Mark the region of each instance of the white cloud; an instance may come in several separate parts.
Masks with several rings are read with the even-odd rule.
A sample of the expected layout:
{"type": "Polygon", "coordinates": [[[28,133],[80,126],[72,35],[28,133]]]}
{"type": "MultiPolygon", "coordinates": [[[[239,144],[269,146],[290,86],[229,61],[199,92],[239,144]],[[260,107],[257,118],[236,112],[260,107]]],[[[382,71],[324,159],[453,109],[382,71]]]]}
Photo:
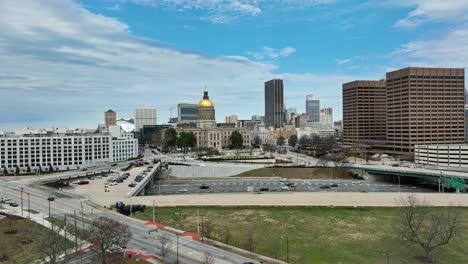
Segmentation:
{"type": "Polygon", "coordinates": [[[276,49],[269,47],[264,47],[262,52],[248,52],[249,55],[258,60],[269,59],[274,59],[282,57],[286,57],[296,52],[296,49],[291,47],[286,47],[282,49],[276,49]]]}
{"type": "Polygon", "coordinates": [[[402,6],[412,7],[416,8],[410,12],[406,17],[401,19],[395,23],[395,27],[408,28],[414,28],[422,24],[429,22],[454,21],[466,21],[468,18],[467,14],[468,10],[468,0],[393,0],[386,3],[402,6]]]}
{"type": "Polygon", "coordinates": [[[341,65],[342,64],[350,63],[352,61],[349,59],[337,59],[336,62],[341,65]]]}
{"type": "MultiPolygon", "coordinates": [[[[128,26],[115,19],[92,13],[71,0],[53,1],[24,0],[20,2],[13,0],[2,0],[0,6],[3,14],[0,19],[0,84],[2,128],[37,124],[44,125],[94,126],[98,122],[102,122],[102,112],[109,108],[115,109],[120,117],[131,117],[134,108],[143,105],[153,105],[157,107],[160,122],[165,122],[169,114],[168,109],[180,101],[195,102],[200,98],[203,87],[206,83],[217,108],[217,115],[220,120],[226,113],[237,113],[242,116],[263,113],[263,82],[273,78],[284,78],[286,83],[286,98],[291,94],[309,93],[309,87],[324,88],[324,94],[333,92],[328,103],[340,109],[341,101],[335,94],[339,94],[341,82],[356,79],[351,76],[339,76],[303,74],[275,74],[277,66],[271,63],[261,63],[236,55],[215,57],[181,51],[161,45],[157,41],[133,36],[128,26]]],[[[279,50],[266,48],[263,53],[270,58],[287,56],[295,52],[295,48],[287,47],[279,50]]],[[[303,98],[293,97],[287,103],[303,105],[303,98]]]]}
{"type": "Polygon", "coordinates": [[[279,5],[282,7],[303,8],[333,3],[337,0],[110,0],[116,2],[124,2],[147,6],[166,6],[173,7],[182,10],[201,10],[206,13],[201,18],[207,21],[218,24],[226,24],[235,21],[244,16],[256,16],[262,13],[264,8],[269,7],[275,8],[279,5]]]}
{"type": "Polygon", "coordinates": [[[394,58],[411,64],[418,64],[431,65],[441,67],[443,66],[448,67],[468,67],[468,27],[461,27],[461,28],[450,31],[439,38],[412,41],[404,45],[392,54],[394,58]]]}

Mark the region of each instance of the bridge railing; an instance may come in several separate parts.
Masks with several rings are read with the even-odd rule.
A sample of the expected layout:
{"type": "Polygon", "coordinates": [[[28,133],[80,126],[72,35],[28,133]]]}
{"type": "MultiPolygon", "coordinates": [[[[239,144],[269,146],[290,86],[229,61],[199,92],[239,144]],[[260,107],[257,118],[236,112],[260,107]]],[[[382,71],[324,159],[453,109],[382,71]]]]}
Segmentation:
{"type": "Polygon", "coordinates": [[[158,162],[144,178],[126,195],[129,197],[137,196],[149,182],[153,178],[155,173],[160,169],[161,163],[162,162],[158,162]]]}

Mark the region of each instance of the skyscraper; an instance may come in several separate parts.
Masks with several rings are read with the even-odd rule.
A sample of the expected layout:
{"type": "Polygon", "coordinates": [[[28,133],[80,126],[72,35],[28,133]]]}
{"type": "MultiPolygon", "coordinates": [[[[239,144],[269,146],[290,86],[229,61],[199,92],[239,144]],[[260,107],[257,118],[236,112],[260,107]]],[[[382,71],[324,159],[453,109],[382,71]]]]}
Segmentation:
{"type": "Polygon", "coordinates": [[[156,108],[152,107],[138,107],[140,108],[136,108],[134,118],[135,131],[138,132],[142,129],[144,125],[156,125],[157,123],[157,115],[156,108]]]}
{"type": "Polygon", "coordinates": [[[414,152],[414,145],[439,144],[452,144],[464,142],[464,103],[465,81],[463,68],[421,68],[411,67],[386,73],[387,85],[387,147],[390,151],[403,152],[414,152]]]}
{"type": "Polygon", "coordinates": [[[320,122],[320,101],[318,97],[312,95],[308,95],[307,97],[306,95],[306,112],[308,115],[310,123],[311,122],[320,122]]]}
{"type": "Polygon", "coordinates": [[[109,110],[105,112],[105,127],[108,128],[110,126],[115,126],[116,124],[116,112],[112,111],[114,110],[109,109],[109,110]]]}
{"type": "Polygon", "coordinates": [[[196,104],[180,103],[177,105],[178,115],[178,122],[196,122],[198,113],[198,105],[196,104]]]}
{"type": "Polygon", "coordinates": [[[383,148],[385,147],[386,129],[386,92],[385,81],[376,81],[360,80],[343,84],[342,88],[343,100],[343,120],[342,124],[343,134],[343,141],[345,145],[363,144],[373,146],[377,145],[383,148]]]}
{"type": "Polygon", "coordinates": [[[231,123],[236,124],[237,127],[238,116],[236,115],[232,115],[230,116],[226,116],[225,119],[225,123],[231,123]]]}
{"type": "Polygon", "coordinates": [[[293,124],[295,116],[297,116],[297,112],[296,108],[288,108],[285,112],[285,123],[289,125],[293,124]]]}
{"type": "Polygon", "coordinates": [[[265,123],[267,127],[280,128],[284,127],[284,103],[283,84],[283,80],[279,79],[275,79],[265,82],[265,123]]]}
{"type": "Polygon", "coordinates": [[[333,112],[331,107],[326,106],[320,110],[320,121],[321,123],[325,123],[329,124],[333,123],[333,112]]]}

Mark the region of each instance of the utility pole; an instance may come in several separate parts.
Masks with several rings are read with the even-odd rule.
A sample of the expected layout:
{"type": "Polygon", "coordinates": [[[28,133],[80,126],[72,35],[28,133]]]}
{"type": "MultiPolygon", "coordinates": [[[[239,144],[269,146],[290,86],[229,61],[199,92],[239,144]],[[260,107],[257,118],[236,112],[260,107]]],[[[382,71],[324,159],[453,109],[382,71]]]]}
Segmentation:
{"type": "MultiPolygon", "coordinates": [[[[65,213],[64,218],[64,223],[65,221],[64,228],[64,235],[65,241],[69,241],[67,239],[67,216],[65,213]]],[[[65,250],[65,256],[67,256],[67,250],[65,250]]],[[[75,233],[76,235],[76,232],[75,233]]]]}
{"type": "Polygon", "coordinates": [[[21,216],[23,216],[23,189],[25,188],[21,187],[21,216]]]}
{"type": "Polygon", "coordinates": [[[155,223],[155,202],[153,199],[153,217],[152,220],[153,218],[153,223],[155,223]]]}
{"type": "Polygon", "coordinates": [[[289,240],[287,236],[283,236],[280,238],[285,239],[286,239],[286,256],[287,254],[286,258],[286,262],[289,263],[289,244],[288,240],[289,240]]]}
{"type": "Polygon", "coordinates": [[[77,234],[76,236],[77,232],[77,227],[76,214],[76,210],[74,210],[74,222],[75,238],[75,252],[78,252],[78,247],[77,234]]]}
{"type": "Polygon", "coordinates": [[[199,208],[197,208],[197,233],[200,234],[200,219],[199,208]]]}
{"type": "Polygon", "coordinates": [[[177,242],[176,241],[177,246],[176,255],[176,264],[179,264],[179,234],[176,234],[176,238],[177,242]]]}
{"type": "Polygon", "coordinates": [[[81,212],[82,229],[84,230],[84,216],[83,207],[82,200],[80,200],[81,212]]]}
{"type": "Polygon", "coordinates": [[[27,193],[28,197],[28,217],[30,220],[30,193],[29,192],[27,193]]]}

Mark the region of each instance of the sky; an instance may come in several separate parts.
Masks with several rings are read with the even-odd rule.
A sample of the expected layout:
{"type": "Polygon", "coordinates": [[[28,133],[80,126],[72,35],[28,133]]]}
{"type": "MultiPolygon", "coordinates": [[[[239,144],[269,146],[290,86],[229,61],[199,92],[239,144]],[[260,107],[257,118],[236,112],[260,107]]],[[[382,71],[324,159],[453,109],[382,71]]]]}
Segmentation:
{"type": "Polygon", "coordinates": [[[333,107],[334,120],[340,120],[342,115],[341,87],[343,83],[359,79],[383,79],[387,71],[412,66],[467,68],[468,64],[468,0],[204,0],[0,0],[0,130],[11,130],[16,128],[61,126],[93,128],[103,122],[105,110],[113,109],[119,118],[131,118],[137,106],[155,106],[158,112],[158,124],[166,123],[171,114],[175,117],[177,103],[196,103],[201,99],[205,85],[215,105],[217,121],[223,122],[226,115],[237,114],[241,120],[264,114],[264,82],[274,78],[283,79],[286,108],[296,108],[298,112],[305,112],[305,96],[311,94],[321,98],[321,105],[333,107]]]}

